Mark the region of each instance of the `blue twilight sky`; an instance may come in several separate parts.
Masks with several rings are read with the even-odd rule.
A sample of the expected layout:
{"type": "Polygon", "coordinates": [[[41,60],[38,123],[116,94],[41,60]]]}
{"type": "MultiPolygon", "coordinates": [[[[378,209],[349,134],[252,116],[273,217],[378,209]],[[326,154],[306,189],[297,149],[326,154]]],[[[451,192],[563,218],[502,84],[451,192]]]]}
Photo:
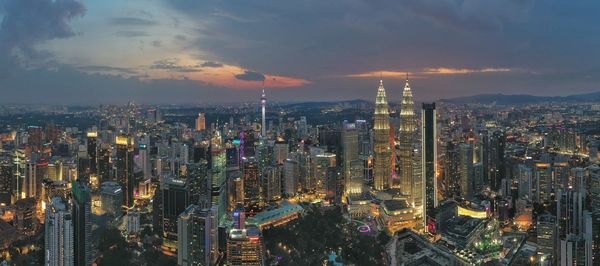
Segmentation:
{"type": "Polygon", "coordinates": [[[552,95],[566,95],[600,90],[600,1],[466,0],[312,0],[290,1],[261,0],[245,1],[201,0],[0,0],[0,103],[96,104],[103,103],[123,103],[131,100],[144,103],[202,103],[258,100],[263,83],[267,90],[267,98],[280,101],[310,100],[374,99],[379,77],[383,77],[389,97],[393,100],[400,99],[405,72],[411,73],[413,92],[418,101],[485,93],[552,95]]]}

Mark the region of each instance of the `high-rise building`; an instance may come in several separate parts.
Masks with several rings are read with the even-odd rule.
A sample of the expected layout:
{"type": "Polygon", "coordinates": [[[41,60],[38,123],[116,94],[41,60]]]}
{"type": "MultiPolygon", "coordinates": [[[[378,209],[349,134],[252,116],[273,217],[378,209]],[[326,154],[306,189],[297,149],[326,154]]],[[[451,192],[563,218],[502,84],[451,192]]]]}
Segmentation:
{"type": "Polygon", "coordinates": [[[91,214],[91,194],[89,186],[80,180],[72,181],[73,208],[72,211],[74,238],[74,265],[91,265],[92,261],[92,241],[91,237],[92,233],[91,231],[92,227],[91,214]]]}
{"type": "Polygon", "coordinates": [[[389,109],[386,95],[382,80],[380,80],[376,100],[374,120],[374,130],[375,134],[374,143],[374,182],[374,188],[377,190],[381,190],[388,189],[392,171],[391,167],[392,153],[389,141],[390,136],[389,113],[389,109]]]}
{"type": "Polygon", "coordinates": [[[211,221],[210,209],[201,207],[197,205],[190,205],[179,216],[177,223],[177,239],[178,250],[177,255],[178,265],[184,266],[201,265],[212,265],[213,263],[211,256],[211,241],[210,232],[212,225],[215,221],[211,221]]]}
{"type": "Polygon", "coordinates": [[[199,113],[197,119],[196,117],[195,126],[196,131],[204,131],[206,128],[206,123],[205,114],[203,113],[199,113]]]}
{"type": "Polygon", "coordinates": [[[422,215],[426,218],[428,214],[432,212],[436,208],[438,203],[437,194],[437,136],[436,127],[437,121],[435,103],[428,104],[423,102],[421,114],[421,126],[422,156],[421,161],[422,173],[425,184],[424,202],[426,215],[422,215]]]}
{"type": "Polygon", "coordinates": [[[556,217],[549,214],[539,215],[537,222],[536,231],[537,237],[538,253],[545,259],[543,260],[552,261],[556,259],[555,252],[555,247],[557,239],[556,221],[556,217]]]}
{"type": "Polygon", "coordinates": [[[0,204],[7,206],[11,204],[11,189],[13,178],[13,173],[12,175],[13,168],[10,162],[10,158],[0,158],[0,204]]]}
{"type": "Polygon", "coordinates": [[[591,236],[593,243],[594,248],[593,251],[593,261],[594,265],[600,265],[600,200],[600,167],[597,165],[592,165],[587,168],[589,175],[590,185],[589,196],[591,199],[591,217],[592,221],[591,236]]]}
{"type": "Polygon", "coordinates": [[[461,143],[459,146],[460,168],[459,166],[460,180],[459,184],[460,186],[460,193],[463,198],[471,198],[475,193],[474,189],[473,180],[473,145],[465,143],[461,143]]]}
{"type": "Polygon", "coordinates": [[[116,179],[123,189],[123,205],[129,208],[134,205],[134,192],[137,182],[135,182],[134,171],[134,148],[133,137],[126,135],[121,135],[116,137],[117,154],[116,155],[116,179]]]}
{"type": "Polygon", "coordinates": [[[396,172],[400,180],[400,191],[405,195],[410,195],[410,198],[414,197],[413,186],[415,182],[415,178],[413,170],[413,154],[415,142],[416,126],[416,121],[414,109],[414,102],[407,76],[403,92],[401,109],[400,113],[399,142],[398,150],[396,152],[397,159],[396,172]]]}
{"type": "Polygon", "coordinates": [[[266,109],[265,111],[266,107],[267,101],[265,93],[263,88],[261,98],[261,100],[262,120],[260,121],[262,122],[261,127],[261,137],[266,138],[266,109]]]}
{"type": "Polygon", "coordinates": [[[103,183],[102,184],[100,190],[100,196],[102,211],[108,216],[113,219],[121,216],[122,212],[123,198],[123,194],[121,185],[115,182],[108,181],[103,183]]]}
{"type": "Polygon", "coordinates": [[[46,209],[45,218],[45,259],[44,265],[48,265],[67,266],[74,265],[73,219],[69,207],[69,203],[60,197],[54,197],[49,205],[46,209]]]}
{"type": "Polygon", "coordinates": [[[258,168],[258,164],[254,158],[255,157],[245,158],[243,165],[243,176],[244,198],[244,205],[247,210],[252,211],[259,211],[262,207],[263,202],[263,198],[261,194],[261,180],[260,173],[258,168]]]}
{"type": "Polygon", "coordinates": [[[164,183],[162,189],[162,203],[163,247],[163,251],[174,255],[177,248],[177,220],[179,216],[186,208],[189,204],[189,199],[185,181],[177,179],[167,179],[164,183]]]}
{"type": "Polygon", "coordinates": [[[96,176],[98,173],[98,145],[97,141],[98,133],[95,131],[91,131],[87,132],[87,154],[89,161],[89,171],[90,179],[92,179],[91,175],[96,176]]]}
{"type": "Polygon", "coordinates": [[[13,161],[13,169],[12,174],[13,172],[14,178],[12,184],[11,202],[14,203],[20,199],[26,198],[25,185],[25,180],[27,164],[27,157],[24,150],[20,149],[16,149],[14,154],[13,161]]]}
{"type": "Polygon", "coordinates": [[[349,123],[344,121],[341,134],[342,138],[342,165],[344,172],[344,186],[347,194],[356,193],[361,193],[362,189],[363,175],[362,171],[353,171],[352,166],[357,164],[360,165],[359,158],[359,154],[358,131],[355,123],[349,123]]]}
{"type": "Polygon", "coordinates": [[[321,194],[325,194],[327,191],[327,184],[330,177],[332,171],[329,169],[335,169],[336,165],[336,155],[331,153],[326,153],[322,154],[317,154],[312,161],[314,165],[312,166],[313,171],[313,175],[316,182],[316,191],[321,194]]]}
{"type": "Polygon", "coordinates": [[[259,228],[252,225],[242,229],[231,229],[227,239],[227,265],[237,266],[238,265],[265,265],[265,250],[261,232],[259,228]]]}

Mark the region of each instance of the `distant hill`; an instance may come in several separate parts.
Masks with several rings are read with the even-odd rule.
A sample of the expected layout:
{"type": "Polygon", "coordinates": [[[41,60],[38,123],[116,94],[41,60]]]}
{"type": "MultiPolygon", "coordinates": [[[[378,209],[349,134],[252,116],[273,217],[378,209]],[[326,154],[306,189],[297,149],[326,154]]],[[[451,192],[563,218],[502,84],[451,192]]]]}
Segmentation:
{"type": "Polygon", "coordinates": [[[579,102],[583,101],[588,102],[600,101],[600,92],[564,96],[538,96],[522,94],[516,95],[494,94],[483,94],[471,96],[459,97],[448,99],[442,99],[439,101],[458,104],[476,104],[474,103],[485,104],[511,105],[526,104],[548,102],[579,102]]]}
{"type": "Polygon", "coordinates": [[[369,105],[373,104],[372,102],[360,99],[354,99],[356,100],[335,101],[313,102],[302,102],[294,103],[282,104],[282,107],[291,108],[313,108],[318,107],[320,108],[346,104],[349,105],[362,105],[364,104],[369,105]]]}

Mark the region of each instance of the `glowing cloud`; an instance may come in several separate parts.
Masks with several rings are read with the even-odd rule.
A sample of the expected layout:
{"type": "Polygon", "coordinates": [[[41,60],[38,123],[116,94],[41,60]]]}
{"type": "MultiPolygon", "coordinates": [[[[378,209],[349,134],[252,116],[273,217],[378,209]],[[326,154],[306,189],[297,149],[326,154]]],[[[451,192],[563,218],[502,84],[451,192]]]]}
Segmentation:
{"type": "Polygon", "coordinates": [[[492,73],[513,72],[514,70],[510,68],[482,68],[478,69],[466,68],[452,68],[440,67],[438,68],[424,68],[418,71],[389,71],[391,70],[373,71],[347,75],[344,77],[355,78],[379,78],[377,77],[396,79],[404,79],[407,74],[412,78],[422,78],[429,75],[461,75],[483,73],[492,73]]]}

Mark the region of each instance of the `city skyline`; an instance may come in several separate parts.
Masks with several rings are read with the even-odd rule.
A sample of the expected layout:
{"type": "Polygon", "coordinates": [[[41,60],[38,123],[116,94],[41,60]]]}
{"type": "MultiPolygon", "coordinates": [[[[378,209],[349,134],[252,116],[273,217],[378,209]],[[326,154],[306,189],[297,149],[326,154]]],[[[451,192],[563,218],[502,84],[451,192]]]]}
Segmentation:
{"type": "Polygon", "coordinates": [[[92,1],[60,0],[26,1],[4,0],[0,2],[0,87],[3,93],[1,103],[93,104],[121,104],[129,101],[159,104],[252,102],[264,84],[271,101],[325,101],[359,99],[372,100],[370,87],[381,77],[386,80],[389,101],[401,100],[404,74],[409,73],[419,84],[414,96],[417,102],[488,93],[525,94],[555,96],[599,91],[600,77],[597,72],[600,53],[595,49],[600,43],[595,27],[600,4],[590,1],[571,3],[524,1],[495,1],[485,4],[474,1],[386,1],[375,4],[361,1],[346,4],[316,1],[293,3],[275,3],[268,1],[244,3],[177,1],[92,1]]]}

